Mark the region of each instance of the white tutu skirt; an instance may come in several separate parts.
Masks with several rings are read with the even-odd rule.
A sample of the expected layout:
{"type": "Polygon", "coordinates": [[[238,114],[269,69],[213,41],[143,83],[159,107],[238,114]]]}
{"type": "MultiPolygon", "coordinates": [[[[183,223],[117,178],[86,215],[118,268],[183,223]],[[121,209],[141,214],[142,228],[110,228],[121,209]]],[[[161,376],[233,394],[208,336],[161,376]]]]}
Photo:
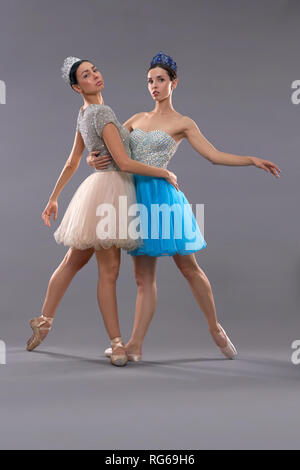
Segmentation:
{"type": "Polygon", "coordinates": [[[124,172],[116,171],[97,171],[84,180],[78,188],[72,198],[61,222],[58,228],[54,233],[54,237],[57,243],[83,250],[92,247],[97,250],[103,248],[107,249],[113,246],[127,250],[131,250],[137,248],[141,242],[133,238],[128,230],[128,225],[131,219],[125,206],[129,209],[130,205],[136,203],[136,195],[134,183],[132,175],[124,172]],[[120,195],[122,201],[120,206],[120,195]]]}

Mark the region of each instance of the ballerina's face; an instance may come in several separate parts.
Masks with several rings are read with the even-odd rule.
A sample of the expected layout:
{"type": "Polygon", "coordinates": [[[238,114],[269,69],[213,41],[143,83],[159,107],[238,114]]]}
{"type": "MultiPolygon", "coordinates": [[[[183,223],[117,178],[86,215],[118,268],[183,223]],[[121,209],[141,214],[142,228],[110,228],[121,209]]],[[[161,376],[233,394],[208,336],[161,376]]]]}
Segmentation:
{"type": "Polygon", "coordinates": [[[155,101],[160,101],[169,97],[174,89],[176,88],[177,84],[177,79],[171,81],[167,71],[160,67],[156,67],[150,70],[149,70],[147,78],[149,92],[155,101]]]}
{"type": "Polygon", "coordinates": [[[103,90],[104,86],[104,81],[102,75],[95,65],[89,62],[83,62],[78,68],[76,72],[77,80],[79,85],[73,85],[77,92],[82,92],[87,95],[92,95],[98,93],[103,90]]]}

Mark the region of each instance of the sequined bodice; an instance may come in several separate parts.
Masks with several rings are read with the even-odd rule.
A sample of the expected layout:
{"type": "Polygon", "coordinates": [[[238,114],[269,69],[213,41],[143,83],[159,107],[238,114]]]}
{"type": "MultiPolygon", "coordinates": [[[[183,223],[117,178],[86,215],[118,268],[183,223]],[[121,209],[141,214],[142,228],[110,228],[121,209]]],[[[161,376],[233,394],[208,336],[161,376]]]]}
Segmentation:
{"type": "Polygon", "coordinates": [[[142,129],[136,128],[131,132],[130,137],[129,144],[131,152],[131,158],[146,164],[157,167],[166,168],[170,160],[177,150],[177,144],[171,136],[164,131],[160,130],[144,131],[142,129]]]}
{"type": "MultiPolygon", "coordinates": [[[[109,154],[109,152],[102,137],[102,132],[105,125],[111,122],[115,124],[119,132],[122,141],[128,155],[130,158],[130,153],[129,142],[130,134],[126,127],[121,125],[112,109],[108,106],[105,105],[91,104],[84,110],[81,108],[78,115],[76,128],[81,134],[88,152],[95,150],[99,151],[99,156],[109,154]]],[[[94,170],[97,171],[121,171],[113,160],[106,169],[100,170],[94,170]]]]}

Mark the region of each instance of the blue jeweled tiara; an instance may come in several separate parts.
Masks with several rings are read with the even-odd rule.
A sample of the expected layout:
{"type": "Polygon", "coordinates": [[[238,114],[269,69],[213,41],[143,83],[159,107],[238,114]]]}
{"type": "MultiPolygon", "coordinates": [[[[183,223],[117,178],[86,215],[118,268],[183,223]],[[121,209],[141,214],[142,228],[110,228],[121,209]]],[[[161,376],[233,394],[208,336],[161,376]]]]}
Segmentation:
{"type": "Polygon", "coordinates": [[[158,65],[161,64],[166,65],[176,72],[177,72],[177,66],[175,61],[170,56],[165,54],[160,51],[156,56],[154,56],[151,62],[150,66],[154,65],[158,65]]]}

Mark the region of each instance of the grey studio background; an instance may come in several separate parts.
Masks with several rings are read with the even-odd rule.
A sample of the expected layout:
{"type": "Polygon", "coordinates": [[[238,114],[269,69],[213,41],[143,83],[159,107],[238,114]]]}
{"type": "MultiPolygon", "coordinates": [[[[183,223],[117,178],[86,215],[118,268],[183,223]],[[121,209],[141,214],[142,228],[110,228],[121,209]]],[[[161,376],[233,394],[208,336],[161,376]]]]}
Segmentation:
{"type": "MultiPolygon", "coordinates": [[[[300,2],[283,0],[138,1],[132,0],[86,1],[1,0],[0,25],[1,66],[0,79],[6,83],[6,104],[0,104],[1,170],[1,338],[7,346],[7,365],[0,365],[1,426],[0,445],[1,449],[196,449],[299,448],[297,403],[300,367],[291,362],[292,342],[300,338],[298,314],[300,261],[298,194],[300,168],[299,157],[299,127],[300,105],[291,103],[292,81],[300,79],[299,58],[300,2]],[[123,122],[136,112],[152,109],[153,103],[146,86],[146,71],[152,57],[161,50],[173,56],[179,67],[179,84],[172,99],[176,110],[194,119],[202,132],[218,149],[239,155],[253,155],[273,161],[283,170],[279,179],[254,167],[214,166],[195,152],[186,141],[181,144],[169,167],[177,174],[180,187],[192,204],[205,203],[204,235],[208,246],[196,256],[212,285],[219,320],[237,348],[240,357],[235,361],[226,360],[212,341],[203,316],[171,257],[158,261],[158,299],[157,310],[144,344],[142,363],[120,368],[112,367],[102,353],[109,343],[96,299],[97,271],[95,257],[75,278],[60,305],[49,337],[31,354],[24,349],[31,332],[28,320],[40,314],[49,279],[67,251],[66,247],[56,245],[53,235],[76,188],[93,170],[85,164],[86,152],[78,170],[59,197],[59,218],[47,229],[40,216],[73,145],[77,113],[83,101],[61,80],[60,69],[63,60],[68,54],[91,59],[99,68],[105,79],[104,100],[123,122]]],[[[131,257],[123,252],[118,288],[119,312],[123,338],[128,340],[133,322],[136,290],[131,257]]]]}

